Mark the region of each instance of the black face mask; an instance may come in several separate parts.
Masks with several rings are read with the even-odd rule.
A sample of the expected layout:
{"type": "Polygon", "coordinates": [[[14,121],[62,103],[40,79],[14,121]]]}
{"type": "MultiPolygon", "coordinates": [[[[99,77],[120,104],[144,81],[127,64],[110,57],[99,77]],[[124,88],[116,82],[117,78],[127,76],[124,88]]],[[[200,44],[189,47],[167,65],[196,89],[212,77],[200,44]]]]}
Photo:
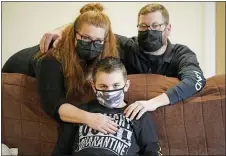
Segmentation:
{"type": "Polygon", "coordinates": [[[158,50],[163,46],[162,37],[162,31],[152,30],[147,30],[145,31],[139,31],[138,34],[138,41],[139,47],[143,50],[147,52],[154,52],[158,50]]]}
{"type": "Polygon", "coordinates": [[[94,44],[93,42],[89,42],[80,40],[77,40],[76,52],[77,52],[79,57],[82,59],[88,61],[86,60],[90,60],[96,57],[103,51],[104,46],[105,45],[96,43],[94,44]]]}

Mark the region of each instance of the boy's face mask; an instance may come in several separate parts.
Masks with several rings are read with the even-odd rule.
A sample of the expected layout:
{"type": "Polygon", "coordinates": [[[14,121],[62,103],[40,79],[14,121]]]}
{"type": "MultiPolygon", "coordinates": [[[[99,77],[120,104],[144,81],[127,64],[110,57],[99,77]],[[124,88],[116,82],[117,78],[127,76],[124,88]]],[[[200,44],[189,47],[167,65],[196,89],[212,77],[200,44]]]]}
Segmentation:
{"type": "Polygon", "coordinates": [[[124,87],[119,89],[113,90],[101,90],[95,89],[95,91],[97,99],[101,105],[102,105],[109,108],[115,108],[117,107],[123,102],[124,98],[124,89],[125,85],[124,87]]]}

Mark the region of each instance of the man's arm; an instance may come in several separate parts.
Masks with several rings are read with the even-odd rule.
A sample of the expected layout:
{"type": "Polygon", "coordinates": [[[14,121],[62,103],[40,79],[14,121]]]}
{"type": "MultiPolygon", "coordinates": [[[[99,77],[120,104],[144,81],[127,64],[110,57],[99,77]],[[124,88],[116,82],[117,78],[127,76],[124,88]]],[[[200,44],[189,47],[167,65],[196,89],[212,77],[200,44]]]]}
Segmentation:
{"type": "Polygon", "coordinates": [[[170,104],[174,104],[182,100],[184,100],[190,97],[200,90],[202,90],[206,83],[206,80],[200,67],[196,56],[194,52],[192,52],[189,48],[185,47],[179,54],[178,59],[177,57],[178,67],[178,78],[180,79],[180,83],[173,87],[168,89],[166,92],[166,93],[169,98],[170,104]]]}
{"type": "Polygon", "coordinates": [[[61,41],[63,32],[71,23],[67,24],[66,24],[60,27],[55,29],[52,31],[45,33],[40,41],[40,48],[41,52],[47,52],[52,45],[53,44],[53,47],[56,47],[59,42],[61,41]],[[52,42],[52,44],[50,43],[52,42]]]}
{"type": "MultiPolygon", "coordinates": [[[[44,34],[40,41],[40,48],[41,52],[47,52],[52,42],[53,46],[53,47],[57,47],[56,46],[60,41],[62,38],[63,31],[72,23],[70,23],[62,26],[44,34]]],[[[120,57],[123,61],[125,53],[125,52],[130,51],[134,42],[135,42],[135,38],[127,38],[127,37],[116,34],[115,34],[117,41],[118,46],[118,50],[120,54],[120,57]]]]}
{"type": "MultiPolygon", "coordinates": [[[[161,152],[161,147],[160,147],[157,135],[155,128],[155,126],[153,122],[150,114],[146,112],[140,119],[140,120],[134,122],[139,122],[139,125],[135,125],[139,127],[135,128],[135,129],[139,129],[138,134],[139,135],[136,135],[138,143],[140,148],[140,153],[139,151],[140,156],[158,156],[162,155],[161,152]]],[[[137,130],[134,131],[137,132],[137,130]]]]}
{"type": "Polygon", "coordinates": [[[179,47],[184,49],[178,49],[176,50],[180,50],[177,57],[178,77],[181,80],[178,84],[173,87],[168,89],[165,93],[163,93],[156,97],[149,100],[137,101],[129,106],[128,106],[124,112],[128,118],[129,116],[131,120],[137,115],[136,119],[138,119],[147,111],[153,111],[162,106],[168,105],[170,104],[174,104],[182,100],[184,100],[190,97],[202,89],[203,89],[206,83],[206,80],[200,67],[196,57],[195,53],[190,50],[189,48],[185,47],[179,47]]]}
{"type": "Polygon", "coordinates": [[[134,69],[133,65],[132,64],[134,58],[133,57],[134,52],[138,49],[138,45],[136,39],[136,37],[128,38],[127,37],[116,34],[115,34],[117,41],[117,48],[118,50],[120,55],[120,59],[123,63],[127,71],[127,74],[132,74],[137,72],[137,69],[134,69]]]}
{"type": "Polygon", "coordinates": [[[118,50],[120,54],[120,57],[123,61],[125,57],[125,53],[131,51],[132,45],[133,47],[134,40],[130,38],[127,38],[127,37],[116,34],[115,35],[117,40],[118,50]]]}

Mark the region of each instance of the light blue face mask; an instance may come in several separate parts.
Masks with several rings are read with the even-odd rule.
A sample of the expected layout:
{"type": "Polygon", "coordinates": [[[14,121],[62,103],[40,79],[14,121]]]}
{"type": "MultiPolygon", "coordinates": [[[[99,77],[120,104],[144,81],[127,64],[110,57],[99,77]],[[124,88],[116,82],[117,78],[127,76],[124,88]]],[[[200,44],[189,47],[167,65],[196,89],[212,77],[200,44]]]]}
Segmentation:
{"type": "Polygon", "coordinates": [[[96,90],[95,94],[96,93],[97,100],[98,100],[100,104],[106,107],[111,108],[115,108],[121,104],[123,102],[124,98],[124,89],[125,85],[124,87],[119,89],[113,90],[104,90],[94,89],[96,90]]]}

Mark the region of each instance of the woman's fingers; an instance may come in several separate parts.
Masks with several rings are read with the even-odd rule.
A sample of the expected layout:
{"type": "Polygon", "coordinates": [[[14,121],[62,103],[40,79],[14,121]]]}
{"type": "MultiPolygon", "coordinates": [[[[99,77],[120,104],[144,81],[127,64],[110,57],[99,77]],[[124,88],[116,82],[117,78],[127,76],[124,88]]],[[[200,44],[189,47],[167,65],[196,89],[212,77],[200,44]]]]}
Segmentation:
{"type": "Polygon", "coordinates": [[[107,134],[107,131],[104,129],[100,127],[101,128],[97,129],[98,131],[104,134],[107,134]]]}
{"type": "Polygon", "coordinates": [[[106,116],[106,121],[103,126],[106,128],[104,129],[108,131],[108,132],[113,134],[117,132],[118,130],[118,124],[116,124],[113,120],[115,119],[106,116]]]}
{"type": "Polygon", "coordinates": [[[109,123],[106,125],[112,130],[115,132],[119,131],[118,130],[118,126],[113,125],[115,124],[109,123]]]}
{"type": "Polygon", "coordinates": [[[115,134],[117,132],[118,128],[118,124],[115,123],[113,118],[109,117],[99,113],[95,114],[97,115],[97,119],[99,120],[92,122],[91,123],[92,127],[91,128],[95,129],[101,132],[104,132],[105,135],[107,131],[107,133],[115,134]]]}
{"type": "Polygon", "coordinates": [[[110,118],[110,120],[109,118],[107,122],[109,123],[113,126],[117,128],[119,125],[116,123],[115,123],[113,118],[110,118]]]}
{"type": "Polygon", "coordinates": [[[105,125],[106,126],[102,127],[104,130],[111,134],[115,134],[117,132],[113,130],[109,127],[111,126],[105,125]]]}

